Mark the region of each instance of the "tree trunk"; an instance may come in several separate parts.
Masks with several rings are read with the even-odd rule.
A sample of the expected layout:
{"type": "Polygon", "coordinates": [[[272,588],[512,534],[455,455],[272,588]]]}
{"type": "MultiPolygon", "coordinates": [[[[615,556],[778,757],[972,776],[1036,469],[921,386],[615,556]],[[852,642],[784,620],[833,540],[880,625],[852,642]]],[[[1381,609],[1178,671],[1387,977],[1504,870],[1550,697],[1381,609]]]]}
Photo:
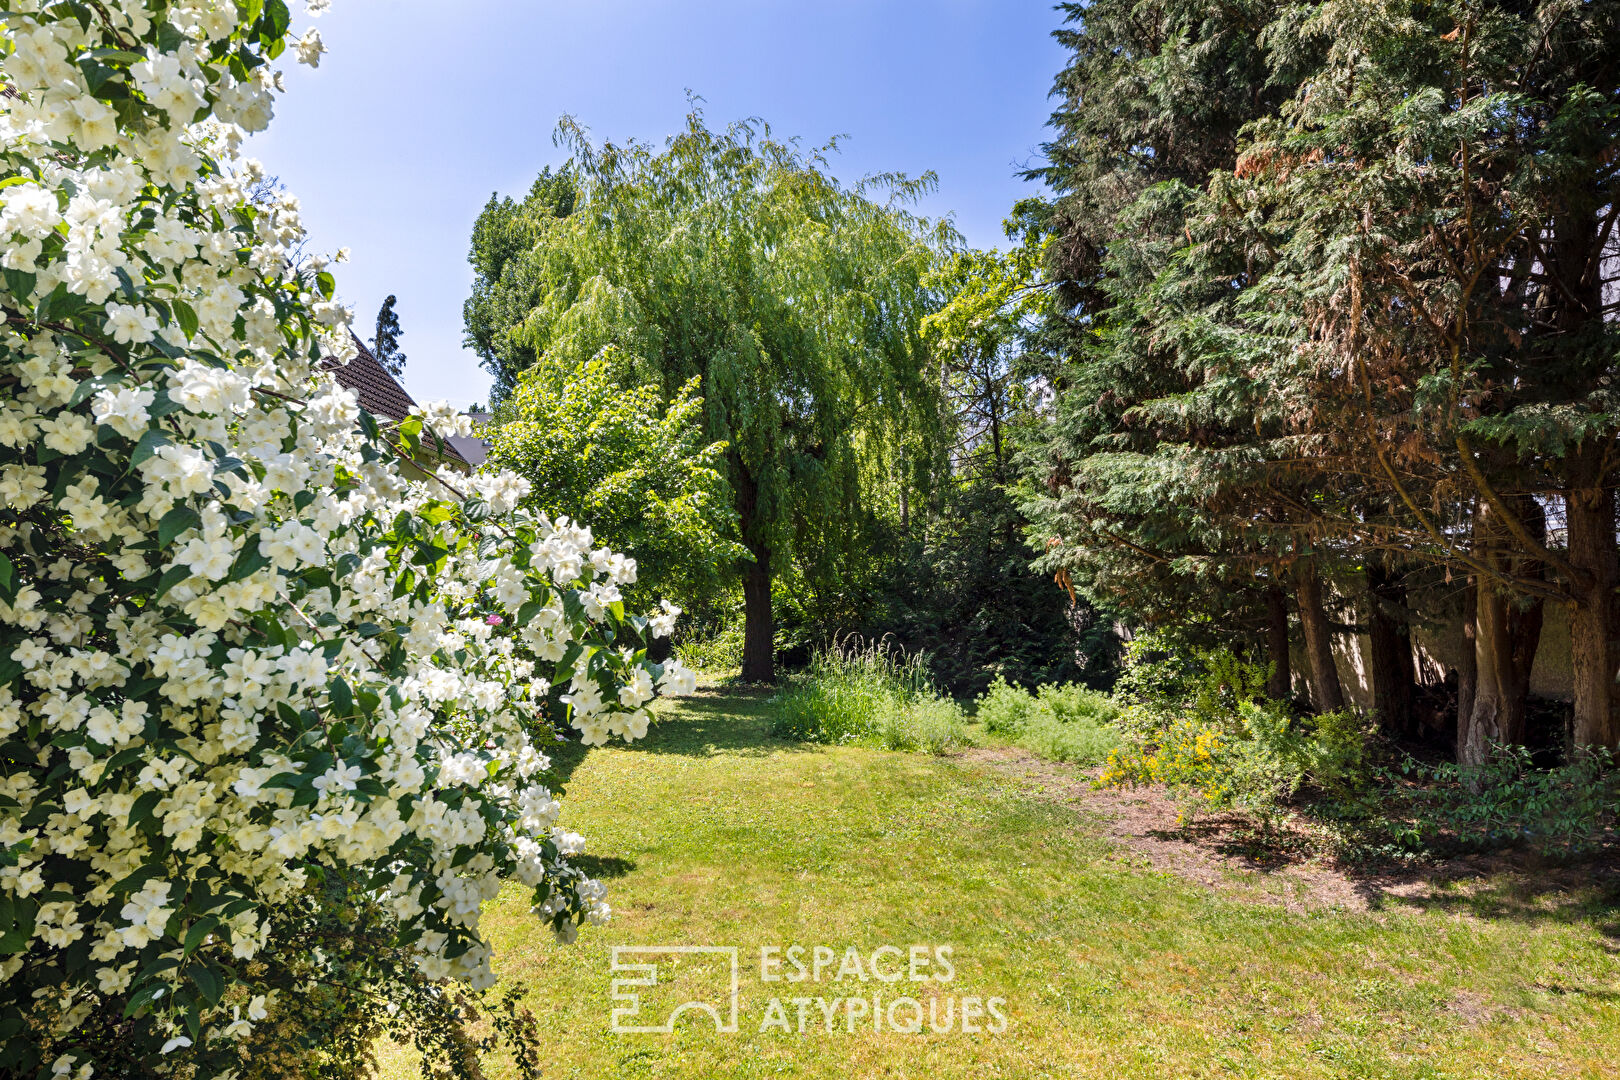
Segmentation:
{"type": "Polygon", "coordinates": [[[745,625],[741,677],[746,682],[768,683],[774,680],[774,626],[772,606],[772,581],[770,565],[771,551],[766,545],[748,545],[755,558],[744,568],[743,579],[745,625]]]}
{"type": "Polygon", "coordinates": [[[1371,612],[1369,629],[1370,645],[1370,677],[1374,709],[1380,725],[1390,734],[1411,735],[1415,728],[1412,709],[1416,684],[1406,587],[1381,559],[1372,559],[1367,566],[1368,595],[1371,612]]]}
{"type": "Polygon", "coordinates": [[[1478,579],[1470,575],[1464,595],[1458,670],[1458,695],[1456,724],[1460,745],[1461,735],[1473,713],[1478,674],[1477,651],[1477,599],[1478,579]]]}
{"type": "Polygon", "coordinates": [[[1497,746],[1517,744],[1523,742],[1524,702],[1515,685],[1508,617],[1508,601],[1497,588],[1486,582],[1476,589],[1475,640],[1476,679],[1471,712],[1460,716],[1457,749],[1459,765],[1477,767],[1489,761],[1497,746]]]}
{"type": "MultiPolygon", "coordinates": [[[[1487,763],[1496,746],[1524,745],[1530,676],[1542,629],[1542,602],[1525,603],[1494,583],[1482,582],[1475,589],[1475,685],[1471,710],[1459,714],[1457,753],[1459,764],[1473,768],[1487,763]]],[[[1474,552],[1497,571],[1519,577],[1531,576],[1532,568],[1525,559],[1511,554],[1511,539],[1488,505],[1479,503],[1474,518],[1474,552]]],[[[1544,533],[1544,522],[1538,505],[1512,507],[1533,533],[1544,533]]]]}
{"type": "Polygon", "coordinates": [[[1577,747],[1620,747],[1620,724],[1616,720],[1615,679],[1620,653],[1615,644],[1615,588],[1620,576],[1617,564],[1614,495],[1603,484],[1602,470],[1588,462],[1576,462],[1584,486],[1572,485],[1567,508],[1569,561],[1586,579],[1572,584],[1576,597],[1570,623],[1575,715],[1574,740],[1577,747]]]}
{"type": "MultiPolygon", "coordinates": [[[[1620,560],[1616,544],[1615,497],[1611,488],[1613,438],[1590,437],[1566,457],[1568,560],[1574,573],[1568,587],[1574,601],[1570,621],[1575,710],[1574,741],[1577,747],[1620,747],[1620,719],[1616,718],[1617,625],[1615,589],[1620,582],[1620,560]]],[[[1606,196],[1568,200],[1553,220],[1554,241],[1547,248],[1547,269],[1558,281],[1557,287],[1545,290],[1543,319],[1551,316],[1558,333],[1578,341],[1606,319],[1604,289],[1606,264],[1612,261],[1599,218],[1606,196]]],[[[1585,367],[1576,374],[1578,392],[1585,394],[1597,372],[1585,367]]]]}
{"type": "Polygon", "coordinates": [[[1285,701],[1292,699],[1292,681],[1288,608],[1286,595],[1279,585],[1271,585],[1266,592],[1268,625],[1267,630],[1267,645],[1271,666],[1267,686],[1267,696],[1274,700],[1285,701]]]}
{"type": "Polygon", "coordinates": [[[1332,630],[1325,612],[1321,579],[1314,559],[1304,559],[1296,564],[1297,586],[1296,595],[1311,673],[1312,702],[1318,712],[1333,712],[1344,708],[1345,701],[1332,650],[1332,630]]]}
{"type": "Polygon", "coordinates": [[[769,544],[758,536],[758,483],[734,451],[731,457],[735,503],[739,518],[740,531],[753,559],[741,566],[744,600],[744,642],[741,676],[744,681],[766,683],[774,681],[774,620],[772,606],[772,554],[769,544]]]}

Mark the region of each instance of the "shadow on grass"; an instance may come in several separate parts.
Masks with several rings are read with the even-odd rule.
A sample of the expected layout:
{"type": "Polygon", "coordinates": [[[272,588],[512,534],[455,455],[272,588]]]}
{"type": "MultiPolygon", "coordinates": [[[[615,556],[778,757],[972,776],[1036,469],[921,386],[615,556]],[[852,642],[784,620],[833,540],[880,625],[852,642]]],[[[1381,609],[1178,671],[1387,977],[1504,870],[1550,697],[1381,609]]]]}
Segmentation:
{"type": "MultiPolygon", "coordinates": [[[[1606,940],[1598,944],[1606,951],[1620,957],[1620,854],[1612,851],[1581,858],[1544,857],[1526,850],[1509,849],[1490,853],[1458,856],[1409,866],[1345,863],[1334,868],[1371,910],[1411,909],[1467,916],[1485,921],[1590,925],[1606,940]]],[[[1271,871],[1306,862],[1312,853],[1302,838],[1258,828],[1240,815],[1212,815],[1169,829],[1150,830],[1145,834],[1158,840],[1191,843],[1214,852],[1248,870],[1271,871]]]]}
{"type": "Polygon", "coordinates": [[[570,864],[583,871],[592,878],[603,879],[613,879],[623,877],[638,868],[635,861],[615,856],[578,855],[571,857],[570,864]]]}
{"type": "MultiPolygon", "coordinates": [[[[702,688],[691,697],[659,703],[646,738],[627,744],[615,740],[609,745],[617,751],[710,758],[722,754],[730,756],[763,757],[778,753],[805,752],[815,749],[809,745],[770,736],[770,703],[774,688],[754,686],[728,686],[720,688],[702,688]]],[[[591,750],[571,738],[549,749],[553,765],[548,777],[553,788],[563,792],[569,779],[591,750]]]]}
{"type": "MultiPolygon", "coordinates": [[[[1548,863],[1529,857],[1497,856],[1486,858],[1455,860],[1430,868],[1393,875],[1368,875],[1357,883],[1374,909],[1400,906],[1455,915],[1461,914],[1482,920],[1591,925],[1605,940],[1598,945],[1610,954],[1620,956],[1620,874],[1613,857],[1584,863],[1548,863]]],[[[1606,996],[1620,999],[1620,993],[1606,996]]]]}
{"type": "Polygon", "coordinates": [[[703,692],[671,704],[658,714],[647,738],[626,748],[634,752],[707,757],[723,754],[734,756],[761,757],[783,752],[805,752],[814,748],[796,741],[781,739],[770,735],[772,689],[756,687],[703,692]]]}

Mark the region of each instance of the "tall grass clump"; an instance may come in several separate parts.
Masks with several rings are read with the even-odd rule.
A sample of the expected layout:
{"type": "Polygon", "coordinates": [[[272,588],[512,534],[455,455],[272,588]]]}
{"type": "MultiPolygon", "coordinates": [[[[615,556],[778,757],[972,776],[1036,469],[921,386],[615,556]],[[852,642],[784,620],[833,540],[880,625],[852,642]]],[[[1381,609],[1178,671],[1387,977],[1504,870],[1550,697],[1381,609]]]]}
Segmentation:
{"type": "Polygon", "coordinates": [[[1033,694],[998,678],[977,702],[977,715],[989,733],[1006,738],[1044,758],[1055,761],[1085,765],[1101,764],[1122,742],[1114,724],[1121,711],[1108,695],[1076,685],[1044,685],[1033,694]]]}
{"type": "Polygon", "coordinates": [[[794,677],[774,699],[773,736],[831,744],[869,742],[894,750],[940,753],[967,742],[964,716],[960,707],[937,692],[930,678],[924,654],[908,652],[885,641],[870,643],[853,636],[816,648],[806,671],[794,677]]]}
{"type": "Polygon", "coordinates": [[[740,668],[743,654],[743,636],[740,626],[723,630],[708,636],[683,640],[676,644],[674,650],[676,657],[686,666],[700,672],[718,673],[731,672],[740,668]]]}

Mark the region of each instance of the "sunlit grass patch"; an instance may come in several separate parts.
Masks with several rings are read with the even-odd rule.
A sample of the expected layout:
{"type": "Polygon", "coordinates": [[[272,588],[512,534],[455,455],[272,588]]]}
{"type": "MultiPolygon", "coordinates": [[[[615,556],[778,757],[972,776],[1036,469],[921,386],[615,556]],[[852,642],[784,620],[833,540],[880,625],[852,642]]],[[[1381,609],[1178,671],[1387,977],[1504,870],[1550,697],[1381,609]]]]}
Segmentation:
{"type": "MultiPolygon", "coordinates": [[[[992,769],[956,759],[773,738],[770,694],[720,695],[711,690],[665,709],[647,742],[626,748],[560,748],[559,771],[578,794],[565,799],[565,824],[591,838],[590,868],[609,882],[615,919],[565,948],[541,931],[516,889],[500,896],[484,917],[502,977],[525,982],[546,1049],[546,1077],[822,1077],[1059,1078],[1308,1077],[1473,1078],[1611,1075],[1612,1048],[1620,1043],[1620,907],[1600,889],[1574,896],[1482,881],[1365,914],[1246,902],[1124,860],[1071,806],[1032,796],[992,769]],[[789,992],[759,978],[759,947],[797,944],[835,949],[951,945],[956,978],[930,992],[1005,998],[1009,1027],[1002,1033],[901,1035],[891,1031],[759,1030],[771,997],[789,992]],[[673,1035],[621,1035],[610,1032],[613,945],[731,944],[741,956],[739,1032],[721,1035],[707,1018],[680,1021],[673,1035]]],[[[790,993],[828,998],[888,992],[872,980],[824,980],[790,993]]],[[[408,1060],[394,1056],[388,1077],[410,1076],[408,1060]]]]}

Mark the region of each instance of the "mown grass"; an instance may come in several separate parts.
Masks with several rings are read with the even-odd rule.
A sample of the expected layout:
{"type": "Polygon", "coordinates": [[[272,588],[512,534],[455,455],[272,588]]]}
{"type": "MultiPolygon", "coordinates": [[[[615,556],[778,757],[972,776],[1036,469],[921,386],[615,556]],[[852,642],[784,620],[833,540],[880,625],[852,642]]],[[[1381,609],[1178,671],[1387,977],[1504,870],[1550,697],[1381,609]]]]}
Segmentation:
{"type": "MultiPolygon", "coordinates": [[[[1620,896],[1523,893],[1500,883],[1438,891],[1433,897],[1361,914],[1326,909],[1305,913],[1241,900],[1149,870],[1099,837],[1083,813],[1033,796],[994,771],[964,761],[851,746],[806,745],[771,738],[768,697],[707,692],[667,710],[644,745],[565,752],[565,823],[590,837],[595,871],[610,880],[615,919],[565,948],[537,929],[516,890],[501,895],[484,916],[502,975],[526,983],[544,1040],[547,1077],[838,1078],[1386,1077],[1390,1078],[1615,1077],[1620,1036],[1620,896]],[[809,989],[760,984],[757,947],[794,944],[861,947],[951,944],[958,976],[948,992],[1005,997],[1012,1024],[1003,1034],[908,1035],[811,1028],[804,1034],[758,1031],[768,994],[870,995],[875,984],[824,983],[809,989]],[[674,1035],[610,1034],[610,947],[616,944],[723,944],[742,948],[741,1032],[719,1035],[705,1016],[682,1022],[674,1035]]],[[[414,1075],[404,1053],[386,1056],[388,1078],[414,1075]]]]}

